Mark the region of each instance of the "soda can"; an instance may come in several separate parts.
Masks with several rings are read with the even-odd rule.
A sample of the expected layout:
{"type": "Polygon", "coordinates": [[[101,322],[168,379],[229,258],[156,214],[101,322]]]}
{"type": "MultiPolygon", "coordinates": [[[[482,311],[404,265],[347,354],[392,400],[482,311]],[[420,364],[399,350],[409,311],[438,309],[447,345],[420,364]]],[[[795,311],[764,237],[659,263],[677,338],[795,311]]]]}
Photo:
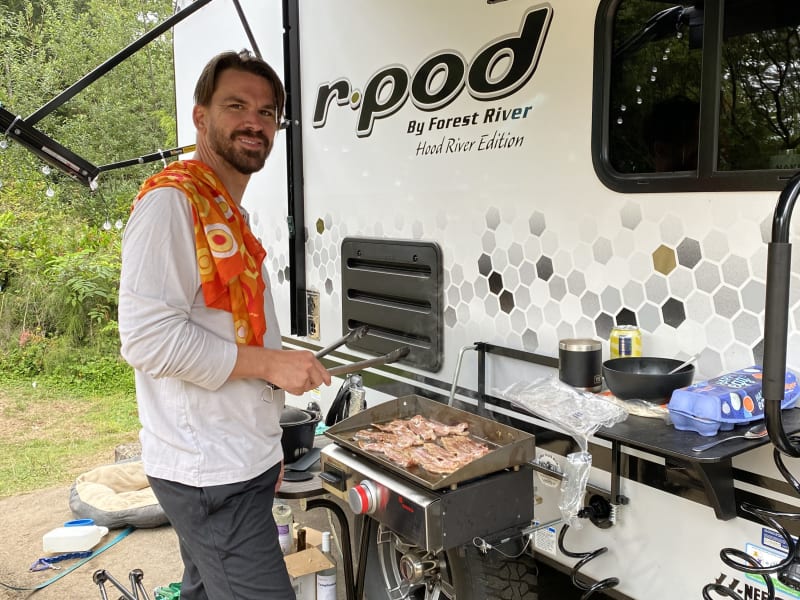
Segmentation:
{"type": "Polygon", "coordinates": [[[617,325],[611,331],[609,340],[610,352],[610,358],[631,357],[638,357],[642,356],[642,345],[640,329],[634,325],[617,325]]]}

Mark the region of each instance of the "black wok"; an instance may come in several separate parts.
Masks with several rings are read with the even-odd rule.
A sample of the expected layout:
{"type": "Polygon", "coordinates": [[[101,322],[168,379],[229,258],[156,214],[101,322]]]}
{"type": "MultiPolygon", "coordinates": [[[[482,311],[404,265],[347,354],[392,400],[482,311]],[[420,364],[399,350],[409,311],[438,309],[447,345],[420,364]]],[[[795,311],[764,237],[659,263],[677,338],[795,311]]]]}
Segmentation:
{"type": "Polygon", "coordinates": [[[695,371],[694,365],[690,364],[683,367],[673,374],[668,372],[681,365],[683,361],[669,358],[647,357],[626,357],[612,359],[605,361],[602,369],[605,382],[609,390],[617,397],[623,399],[668,400],[674,390],[688,386],[692,383],[695,371]]]}

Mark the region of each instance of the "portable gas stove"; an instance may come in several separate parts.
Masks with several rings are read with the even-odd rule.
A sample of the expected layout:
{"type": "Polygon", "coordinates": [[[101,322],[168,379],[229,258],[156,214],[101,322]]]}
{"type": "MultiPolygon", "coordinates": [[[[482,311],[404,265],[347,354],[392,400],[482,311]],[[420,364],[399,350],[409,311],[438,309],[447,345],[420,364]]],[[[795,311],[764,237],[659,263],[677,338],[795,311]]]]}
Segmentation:
{"type": "Polygon", "coordinates": [[[434,554],[472,541],[477,537],[486,538],[513,529],[522,530],[533,522],[534,492],[533,470],[529,462],[535,455],[534,436],[479,416],[418,396],[405,396],[379,405],[340,422],[325,432],[335,443],[322,448],[320,477],[327,492],[347,501],[354,514],[368,516],[393,531],[407,542],[434,554]],[[388,460],[383,454],[363,451],[353,439],[354,433],[372,425],[411,417],[417,414],[450,425],[468,422],[470,436],[492,448],[489,453],[446,475],[436,475],[417,467],[403,468],[388,460]]]}

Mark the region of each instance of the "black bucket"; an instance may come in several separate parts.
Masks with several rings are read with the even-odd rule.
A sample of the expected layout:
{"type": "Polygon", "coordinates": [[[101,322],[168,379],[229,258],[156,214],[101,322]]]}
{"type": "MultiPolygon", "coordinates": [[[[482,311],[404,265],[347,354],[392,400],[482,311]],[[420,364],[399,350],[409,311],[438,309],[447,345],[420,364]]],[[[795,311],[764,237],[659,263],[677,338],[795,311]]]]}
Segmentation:
{"type": "Polygon", "coordinates": [[[284,463],[288,464],[294,462],[305,454],[313,447],[315,436],[316,426],[320,420],[320,416],[305,410],[288,406],[284,406],[281,417],[282,436],[281,443],[284,455],[284,463]]]}

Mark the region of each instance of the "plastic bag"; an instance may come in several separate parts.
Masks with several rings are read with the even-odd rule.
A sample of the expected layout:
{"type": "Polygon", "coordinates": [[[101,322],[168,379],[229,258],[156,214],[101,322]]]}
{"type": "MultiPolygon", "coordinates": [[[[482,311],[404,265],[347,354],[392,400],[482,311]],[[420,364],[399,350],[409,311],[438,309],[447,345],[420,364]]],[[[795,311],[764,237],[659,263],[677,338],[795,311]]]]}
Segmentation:
{"type": "Polygon", "coordinates": [[[576,439],[581,451],[567,455],[559,502],[559,507],[562,517],[567,524],[575,528],[582,527],[578,514],[581,509],[593,459],[588,451],[588,438],[601,427],[610,427],[626,419],[629,413],[617,404],[590,392],[582,392],[553,377],[546,377],[527,382],[517,382],[502,390],[494,390],[493,394],[558,426],[576,439]]]}
{"type": "Polygon", "coordinates": [[[591,454],[587,452],[577,452],[568,454],[560,489],[559,508],[562,517],[567,525],[577,529],[581,528],[582,524],[578,514],[583,505],[583,500],[591,468],[592,460],[591,454]]]}
{"type": "Polygon", "coordinates": [[[626,419],[628,414],[624,408],[597,395],[587,392],[583,392],[563,383],[555,377],[546,377],[527,382],[517,382],[502,390],[493,390],[493,394],[510,402],[514,405],[538,416],[556,425],[575,437],[582,451],[588,451],[588,438],[601,427],[610,427],[626,419]]]}
{"type": "Polygon", "coordinates": [[[154,589],[154,600],[179,600],[180,598],[181,582],[177,582],[175,583],[171,583],[166,586],[161,586],[154,589]]]}

